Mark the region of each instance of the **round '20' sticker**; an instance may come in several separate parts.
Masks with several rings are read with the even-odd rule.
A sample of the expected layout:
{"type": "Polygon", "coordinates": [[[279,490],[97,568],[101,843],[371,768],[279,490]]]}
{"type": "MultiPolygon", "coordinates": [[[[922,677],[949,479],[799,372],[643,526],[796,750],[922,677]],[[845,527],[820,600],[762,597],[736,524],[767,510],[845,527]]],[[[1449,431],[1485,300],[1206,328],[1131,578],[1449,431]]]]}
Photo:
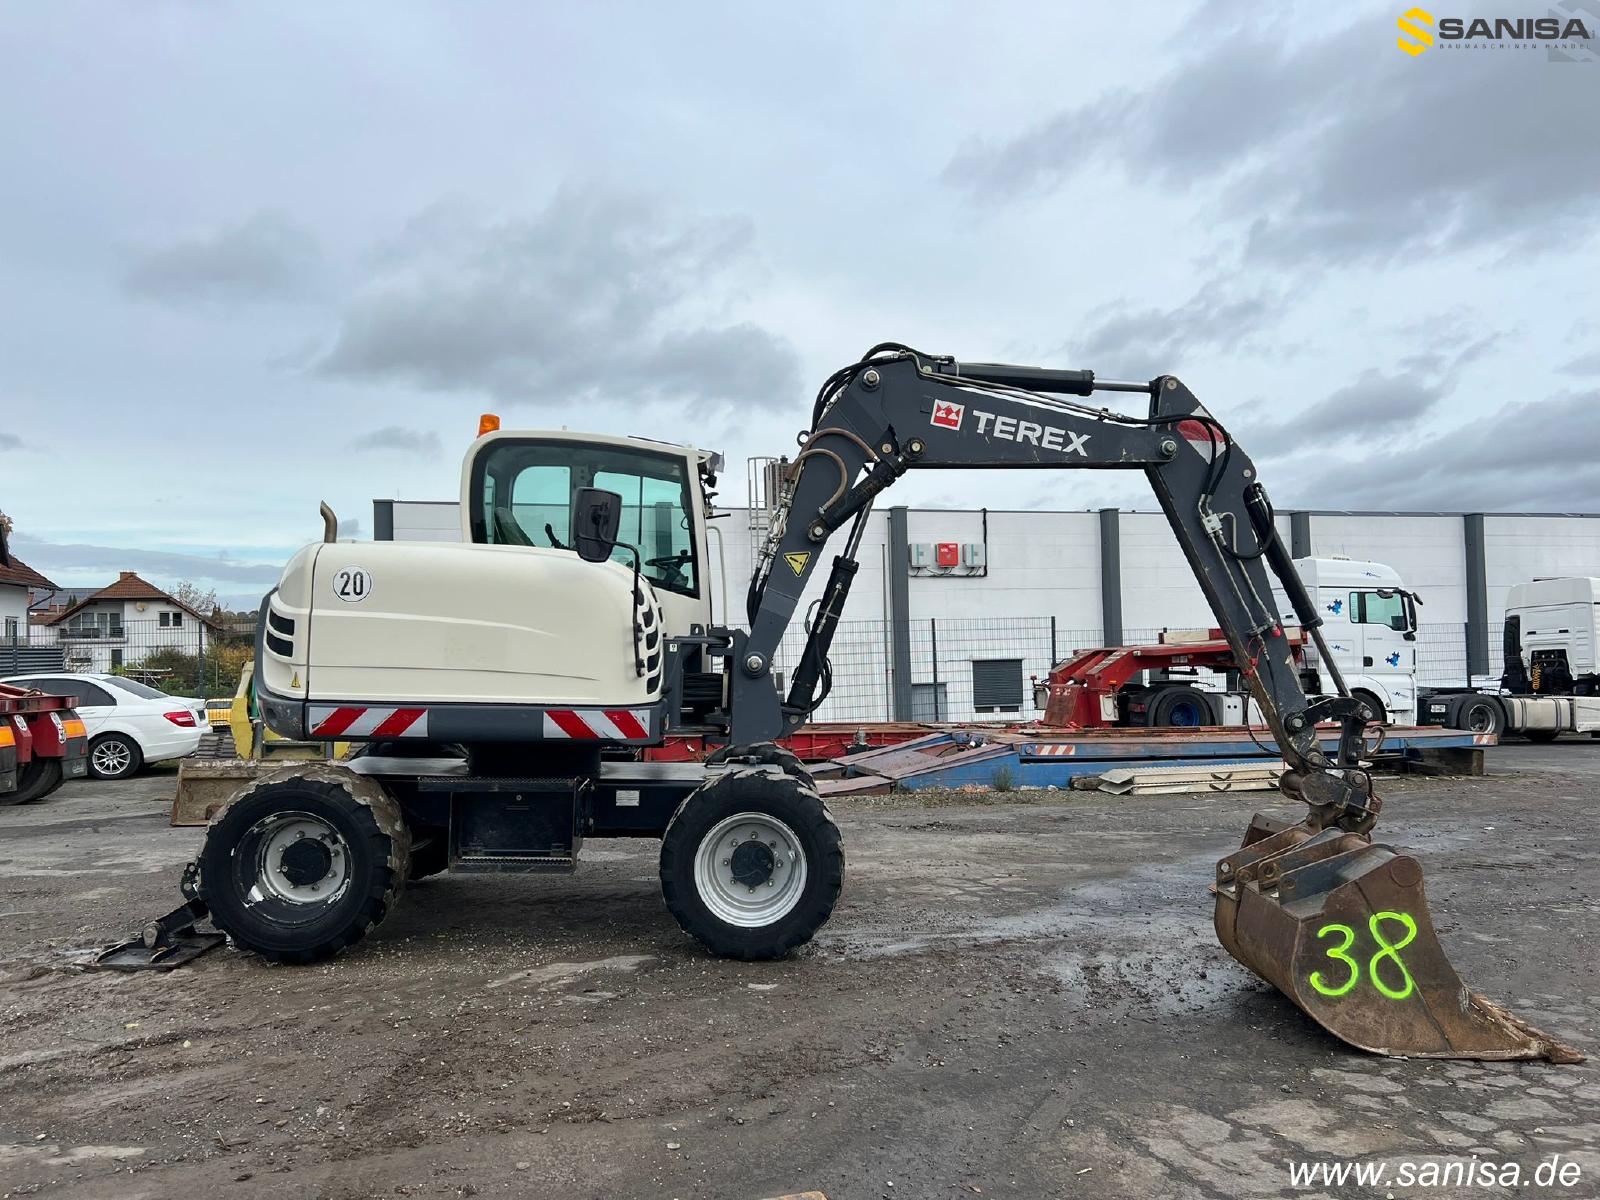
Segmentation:
{"type": "Polygon", "coordinates": [[[335,594],[343,601],[350,603],[357,603],[365,600],[370,596],[373,584],[371,574],[362,567],[341,568],[334,574],[332,584],[335,594]]]}

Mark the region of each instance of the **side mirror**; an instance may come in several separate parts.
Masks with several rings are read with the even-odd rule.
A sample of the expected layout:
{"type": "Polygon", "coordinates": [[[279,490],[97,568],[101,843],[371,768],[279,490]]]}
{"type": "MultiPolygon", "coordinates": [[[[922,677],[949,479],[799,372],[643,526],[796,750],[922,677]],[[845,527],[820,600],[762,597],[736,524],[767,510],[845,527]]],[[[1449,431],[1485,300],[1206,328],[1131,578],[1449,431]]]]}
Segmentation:
{"type": "Polygon", "coordinates": [[[617,544],[622,514],[622,498],[618,493],[596,488],[579,488],[574,495],[571,524],[573,547],[584,561],[595,563],[604,562],[610,557],[617,544]]]}

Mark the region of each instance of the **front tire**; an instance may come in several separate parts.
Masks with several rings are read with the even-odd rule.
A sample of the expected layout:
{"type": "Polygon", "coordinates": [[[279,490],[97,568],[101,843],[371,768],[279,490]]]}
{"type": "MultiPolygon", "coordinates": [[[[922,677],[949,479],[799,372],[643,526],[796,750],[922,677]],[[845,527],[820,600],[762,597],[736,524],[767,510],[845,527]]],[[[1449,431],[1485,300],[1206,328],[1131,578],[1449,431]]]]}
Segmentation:
{"type": "Polygon", "coordinates": [[[407,879],[411,836],[397,805],[376,782],[343,768],[321,763],[292,765],[266,775],[234,799],[211,826],[199,860],[199,896],[209,905],[213,922],[243,948],[278,962],[307,963],[327,958],[355,944],[384,919],[398,901],[407,879]]]}
{"type": "Polygon", "coordinates": [[[1373,693],[1363,690],[1357,690],[1352,693],[1352,697],[1361,703],[1368,711],[1367,719],[1369,723],[1374,722],[1382,724],[1388,724],[1388,718],[1385,706],[1373,693]]]}
{"type": "Polygon", "coordinates": [[[109,733],[96,738],[89,746],[89,770],[94,777],[101,780],[115,780],[127,778],[134,774],[142,764],[142,752],[136,742],[127,735],[119,733],[109,733]]]}
{"type": "Polygon", "coordinates": [[[660,875],[664,900],[682,928],[718,955],[746,960],[779,958],[807,942],[830,916],[842,887],[844,859],[839,832],[822,800],[808,785],[789,775],[759,770],[735,770],[710,779],[683,801],[669,823],[661,844],[660,875]]]}

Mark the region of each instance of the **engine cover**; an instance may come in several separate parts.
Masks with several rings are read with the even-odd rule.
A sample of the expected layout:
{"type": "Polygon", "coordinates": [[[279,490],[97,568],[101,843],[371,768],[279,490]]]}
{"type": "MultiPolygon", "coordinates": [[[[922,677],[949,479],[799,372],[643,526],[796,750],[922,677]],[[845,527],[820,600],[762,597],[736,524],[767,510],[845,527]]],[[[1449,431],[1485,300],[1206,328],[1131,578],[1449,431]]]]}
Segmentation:
{"type": "Polygon", "coordinates": [[[270,602],[258,677],[265,688],[287,699],[340,701],[621,706],[649,703],[662,695],[661,614],[648,582],[640,579],[636,605],[633,571],[616,563],[589,564],[570,551],[510,546],[377,542],[312,544],[292,557],[270,602]]]}

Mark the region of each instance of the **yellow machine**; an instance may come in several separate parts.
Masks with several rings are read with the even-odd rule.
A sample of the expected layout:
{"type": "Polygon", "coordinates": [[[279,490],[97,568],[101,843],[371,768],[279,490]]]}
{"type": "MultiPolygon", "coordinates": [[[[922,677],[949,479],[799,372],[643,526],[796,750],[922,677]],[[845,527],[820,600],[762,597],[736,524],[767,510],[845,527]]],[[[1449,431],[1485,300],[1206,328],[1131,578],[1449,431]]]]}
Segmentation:
{"type": "Polygon", "coordinates": [[[263,726],[255,696],[253,662],[244,665],[234,699],[228,709],[226,728],[232,733],[233,753],[227,757],[186,759],[180,763],[179,780],[169,821],[174,826],[205,826],[239,790],[255,780],[265,764],[269,767],[291,761],[319,761],[346,756],[350,748],[350,742],[296,741],[284,737],[263,726]]]}

